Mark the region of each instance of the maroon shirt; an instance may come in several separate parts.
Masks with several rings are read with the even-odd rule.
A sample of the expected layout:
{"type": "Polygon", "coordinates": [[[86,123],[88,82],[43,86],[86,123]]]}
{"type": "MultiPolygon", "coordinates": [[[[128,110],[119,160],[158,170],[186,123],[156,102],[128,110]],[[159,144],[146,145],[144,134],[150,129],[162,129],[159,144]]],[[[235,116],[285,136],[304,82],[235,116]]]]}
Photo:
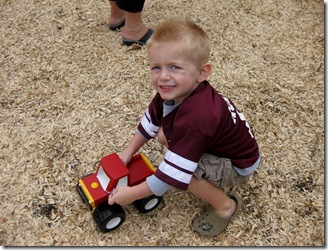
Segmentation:
{"type": "Polygon", "coordinates": [[[168,151],[164,157],[164,161],[155,172],[155,176],[169,184],[178,188],[186,189],[199,160],[204,153],[208,153],[223,158],[229,158],[234,166],[241,168],[247,168],[253,165],[259,157],[259,149],[252,130],[246,121],[244,115],[238,111],[231,100],[217,93],[213,87],[205,80],[178,106],[172,111],[163,117],[164,100],[157,93],[152,100],[142,121],[138,126],[138,130],[148,139],[155,137],[159,127],[161,126],[168,142],[168,151]]]}

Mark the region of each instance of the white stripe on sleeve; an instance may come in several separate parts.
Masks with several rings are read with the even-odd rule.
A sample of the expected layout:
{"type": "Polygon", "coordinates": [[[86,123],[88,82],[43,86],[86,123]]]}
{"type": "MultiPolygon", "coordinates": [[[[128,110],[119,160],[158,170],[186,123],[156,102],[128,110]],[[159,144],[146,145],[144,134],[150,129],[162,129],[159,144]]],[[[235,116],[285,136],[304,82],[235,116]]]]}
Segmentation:
{"type": "Polygon", "coordinates": [[[167,161],[171,162],[176,165],[183,169],[188,170],[186,171],[194,172],[198,164],[197,162],[194,162],[183,157],[169,150],[167,150],[164,157],[167,161]]]}
{"type": "Polygon", "coordinates": [[[197,163],[184,158],[168,150],[165,155],[165,158],[167,162],[163,161],[160,165],[159,167],[160,171],[171,178],[183,183],[189,184],[191,180],[193,172],[196,168],[197,167],[197,163]],[[181,171],[181,170],[169,164],[168,162],[170,162],[182,169],[184,169],[189,172],[187,172],[181,171]]]}
{"type": "Polygon", "coordinates": [[[151,121],[150,115],[148,110],[147,110],[141,120],[141,124],[142,126],[145,130],[149,136],[154,137],[156,136],[159,129],[159,126],[154,125],[151,121]]]}

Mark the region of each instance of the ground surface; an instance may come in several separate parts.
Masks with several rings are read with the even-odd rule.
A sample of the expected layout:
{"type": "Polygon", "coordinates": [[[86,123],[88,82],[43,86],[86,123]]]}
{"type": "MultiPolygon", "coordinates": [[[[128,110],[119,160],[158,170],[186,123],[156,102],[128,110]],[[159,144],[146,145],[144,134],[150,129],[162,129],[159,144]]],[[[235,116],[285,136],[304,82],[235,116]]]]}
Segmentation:
{"type": "MultiPolygon", "coordinates": [[[[121,33],[109,31],[106,25],[109,11],[108,1],[62,0],[0,0],[0,131],[1,202],[0,215],[0,245],[33,246],[274,246],[322,246],[324,242],[324,5],[322,1],[308,0],[251,0],[227,1],[147,0],[143,18],[150,28],[170,16],[188,16],[207,31],[213,44],[211,59],[214,71],[209,80],[218,91],[230,97],[245,115],[255,132],[263,157],[263,163],[248,184],[229,190],[238,194],[244,202],[243,210],[223,234],[215,238],[204,238],[194,233],[190,225],[191,220],[204,209],[205,204],[187,192],[172,190],[167,193],[158,209],[148,214],[141,214],[132,206],[125,207],[127,220],[120,228],[109,234],[99,232],[88,209],[81,201],[75,190],[76,182],[85,174],[94,172],[101,157],[112,152],[120,152],[127,144],[154,93],[150,86],[146,50],[121,46],[121,33]]],[[[161,161],[164,150],[155,142],[151,142],[142,150],[155,165],[161,161]]]]}

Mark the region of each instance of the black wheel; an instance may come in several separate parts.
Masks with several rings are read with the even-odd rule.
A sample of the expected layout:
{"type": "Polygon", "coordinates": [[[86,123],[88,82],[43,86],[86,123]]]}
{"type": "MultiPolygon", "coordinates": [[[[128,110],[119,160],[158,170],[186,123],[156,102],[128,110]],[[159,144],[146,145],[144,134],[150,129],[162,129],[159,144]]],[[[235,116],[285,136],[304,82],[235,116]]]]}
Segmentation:
{"type": "Polygon", "coordinates": [[[93,218],[96,222],[99,228],[102,232],[108,232],[114,230],[120,226],[125,220],[125,213],[121,206],[117,204],[110,205],[106,202],[105,202],[96,207],[93,213],[93,218]]]}
{"type": "Polygon", "coordinates": [[[151,196],[138,200],[134,201],[134,204],[139,211],[139,212],[144,213],[145,213],[149,212],[153,210],[159,205],[162,200],[162,198],[161,196],[151,195],[151,196]]]}

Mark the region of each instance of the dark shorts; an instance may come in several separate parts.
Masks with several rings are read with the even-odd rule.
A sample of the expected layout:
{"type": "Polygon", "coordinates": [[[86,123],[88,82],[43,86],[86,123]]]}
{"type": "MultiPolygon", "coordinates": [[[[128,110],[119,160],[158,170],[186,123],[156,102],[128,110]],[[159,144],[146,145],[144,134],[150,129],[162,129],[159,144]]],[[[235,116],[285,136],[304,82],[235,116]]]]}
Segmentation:
{"type": "Polygon", "coordinates": [[[205,153],[200,160],[196,169],[194,172],[194,176],[199,180],[205,179],[209,182],[218,187],[222,189],[231,187],[240,184],[246,183],[249,179],[251,175],[244,176],[240,175],[232,166],[230,159],[222,158],[209,154],[205,153]]]}

